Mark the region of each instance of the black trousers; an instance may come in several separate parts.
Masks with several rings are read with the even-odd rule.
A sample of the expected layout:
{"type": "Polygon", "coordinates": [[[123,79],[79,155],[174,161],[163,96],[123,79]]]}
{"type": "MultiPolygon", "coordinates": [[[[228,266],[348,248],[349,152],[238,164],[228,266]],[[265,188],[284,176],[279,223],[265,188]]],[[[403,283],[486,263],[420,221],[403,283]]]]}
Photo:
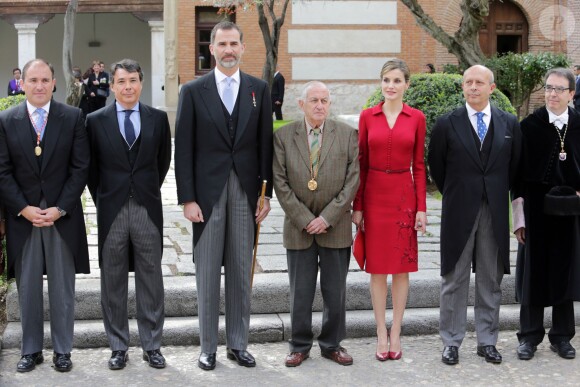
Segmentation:
{"type": "MultiPolygon", "coordinates": [[[[541,343],[545,335],[544,320],[544,306],[522,305],[520,311],[520,330],[517,334],[519,342],[529,342],[535,346],[541,343]]],[[[555,344],[564,341],[569,341],[574,337],[575,333],[574,308],[573,301],[567,301],[563,303],[552,307],[552,326],[548,333],[549,342],[555,344]]]]}
{"type": "Polygon", "coordinates": [[[272,103],[272,107],[273,113],[275,113],[276,120],[283,120],[282,111],[282,104],[279,105],[275,104],[275,102],[273,99],[272,103]]]}

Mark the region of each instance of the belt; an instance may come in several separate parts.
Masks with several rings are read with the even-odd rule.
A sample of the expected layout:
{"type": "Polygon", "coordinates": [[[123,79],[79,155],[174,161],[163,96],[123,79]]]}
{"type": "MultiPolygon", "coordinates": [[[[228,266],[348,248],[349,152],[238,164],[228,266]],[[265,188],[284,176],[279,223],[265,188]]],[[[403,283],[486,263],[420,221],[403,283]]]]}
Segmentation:
{"type": "Polygon", "coordinates": [[[370,167],[368,168],[370,169],[382,172],[389,174],[396,174],[401,173],[410,172],[410,170],[409,168],[405,169],[399,169],[393,170],[385,169],[381,169],[370,167]]]}

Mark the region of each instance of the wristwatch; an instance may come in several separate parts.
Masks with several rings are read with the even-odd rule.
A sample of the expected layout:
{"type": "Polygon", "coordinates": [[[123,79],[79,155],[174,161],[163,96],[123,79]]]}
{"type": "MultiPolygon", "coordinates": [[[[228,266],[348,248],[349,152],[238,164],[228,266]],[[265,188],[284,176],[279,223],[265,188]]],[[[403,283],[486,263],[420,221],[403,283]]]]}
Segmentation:
{"type": "Polygon", "coordinates": [[[59,207],[56,207],[59,213],[60,217],[62,217],[66,216],[67,212],[59,207]]]}

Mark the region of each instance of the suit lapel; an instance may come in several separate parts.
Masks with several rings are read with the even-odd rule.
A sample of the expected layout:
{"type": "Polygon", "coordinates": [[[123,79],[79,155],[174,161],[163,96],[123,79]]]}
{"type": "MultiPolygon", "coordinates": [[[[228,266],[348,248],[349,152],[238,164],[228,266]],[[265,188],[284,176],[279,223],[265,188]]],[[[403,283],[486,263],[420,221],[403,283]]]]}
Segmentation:
{"type": "Polygon", "coordinates": [[[491,118],[493,123],[494,133],[492,145],[488,162],[487,163],[487,169],[489,169],[492,165],[499,155],[505,140],[506,133],[507,129],[504,114],[502,111],[492,106],[491,109],[491,118]]]}
{"type": "Polygon", "coordinates": [[[331,148],[336,137],[336,129],[332,123],[327,120],[324,126],[324,131],[322,139],[321,153],[319,165],[319,169],[321,167],[330,151],[331,148]]]}
{"type": "Polygon", "coordinates": [[[451,114],[450,120],[455,131],[458,137],[467,150],[467,152],[476,164],[483,168],[482,162],[479,156],[479,151],[471,133],[473,128],[467,114],[467,110],[465,107],[461,107],[451,114]]]}
{"type": "Polygon", "coordinates": [[[309,171],[311,167],[309,146],[305,122],[302,120],[302,124],[297,127],[296,130],[294,139],[295,143],[300,155],[309,171]]]}
{"type": "Polygon", "coordinates": [[[31,141],[30,130],[31,123],[28,115],[26,102],[23,102],[19,105],[17,113],[15,116],[16,134],[19,140],[22,147],[23,152],[26,158],[29,162],[34,171],[38,174],[40,170],[34,151],[31,141]]]}
{"type": "Polygon", "coordinates": [[[225,121],[222,108],[222,103],[215,80],[214,70],[207,74],[204,81],[202,93],[202,99],[207,109],[219,132],[228,144],[232,144],[225,121]]]}
{"type": "Polygon", "coordinates": [[[140,136],[141,142],[138,155],[134,165],[134,169],[139,165],[143,157],[148,157],[153,153],[152,150],[153,141],[154,125],[151,109],[147,106],[141,103],[140,102],[139,106],[141,126],[140,129],[140,136]]]}
{"type": "Polygon", "coordinates": [[[236,129],[236,133],[235,142],[237,142],[242,136],[246,129],[249,118],[253,108],[254,102],[252,99],[256,99],[255,91],[252,83],[250,77],[240,71],[240,85],[238,95],[238,101],[239,105],[238,110],[238,121],[236,129]]]}

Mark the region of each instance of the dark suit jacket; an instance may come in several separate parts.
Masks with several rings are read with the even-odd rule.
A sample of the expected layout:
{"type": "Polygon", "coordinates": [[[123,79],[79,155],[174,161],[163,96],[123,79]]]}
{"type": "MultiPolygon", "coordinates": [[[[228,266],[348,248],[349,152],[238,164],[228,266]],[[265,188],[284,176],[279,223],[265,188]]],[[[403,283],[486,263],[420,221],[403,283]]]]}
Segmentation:
{"type": "Polygon", "coordinates": [[[101,251],[111,226],[118,213],[127,200],[132,181],[137,198],[146,209],[153,222],[163,236],[163,218],[160,188],[168,171],[171,159],[171,134],[167,114],[161,111],[140,103],[140,112],[141,124],[139,153],[132,169],[125,147],[125,141],[120,131],[116,110],[116,104],[112,103],[102,109],[88,115],[86,120],[91,146],[91,165],[88,186],[98,211],[97,216],[99,240],[99,261],[101,261],[101,251]]]}
{"type": "Polygon", "coordinates": [[[580,111],[580,78],[578,78],[576,79],[576,83],[575,94],[573,100],[574,102],[574,106],[576,110],[580,111]]]}
{"type": "Polygon", "coordinates": [[[267,83],[240,71],[240,85],[238,97],[239,113],[235,138],[232,144],[226,125],[220,97],[216,86],[214,70],[207,74],[184,85],[181,90],[177,111],[175,145],[175,169],[179,204],[194,201],[201,207],[205,223],[194,223],[194,244],[198,240],[205,225],[209,219],[213,208],[225,186],[230,170],[234,169],[247,196],[251,209],[255,211],[263,179],[268,181],[266,195],[272,196],[272,142],[273,130],[270,95],[267,83]]]}
{"type": "Polygon", "coordinates": [[[8,270],[9,277],[14,276],[14,265],[21,257],[22,247],[32,231],[32,224],[22,216],[17,215],[28,205],[39,206],[42,196],[46,199],[48,207],[58,206],[68,214],[56,221],[55,226],[73,254],[77,273],[89,273],[89,260],[83,210],[80,197],[87,182],[90,158],[88,139],[81,110],[52,100],[45,133],[41,167],[34,153],[34,143],[31,133],[31,125],[25,102],[0,113],[0,200],[6,205],[8,270]]]}
{"type": "Polygon", "coordinates": [[[283,244],[288,249],[308,249],[315,239],[318,245],[329,248],[347,248],[352,244],[351,205],[359,184],[358,131],[343,123],[327,119],[325,122],[317,181],[320,189],[314,191],[308,190],[307,183],[311,178],[310,150],[308,144],[306,124],[304,120],[296,121],[282,128],[275,133],[274,140],[275,153],[273,165],[274,175],[274,185],[277,197],[285,213],[283,244]],[[325,234],[309,235],[304,229],[316,216],[322,216],[330,225],[325,234]]]}
{"type": "Polygon", "coordinates": [[[272,100],[272,104],[276,101],[283,103],[285,86],[285,79],[282,74],[279,72],[274,76],[273,80],[271,92],[272,100]]]}
{"type": "Polygon", "coordinates": [[[467,110],[464,106],[439,118],[433,128],[430,141],[428,158],[430,173],[443,197],[441,232],[441,276],[449,273],[455,266],[471,233],[482,199],[486,194],[492,217],[492,225],[500,256],[503,261],[505,274],[510,272],[509,255],[509,191],[516,177],[521,148],[521,134],[519,124],[515,116],[491,106],[491,117],[494,127],[493,140],[486,168],[482,164],[473,134],[473,128],[467,115],[467,110]]]}

